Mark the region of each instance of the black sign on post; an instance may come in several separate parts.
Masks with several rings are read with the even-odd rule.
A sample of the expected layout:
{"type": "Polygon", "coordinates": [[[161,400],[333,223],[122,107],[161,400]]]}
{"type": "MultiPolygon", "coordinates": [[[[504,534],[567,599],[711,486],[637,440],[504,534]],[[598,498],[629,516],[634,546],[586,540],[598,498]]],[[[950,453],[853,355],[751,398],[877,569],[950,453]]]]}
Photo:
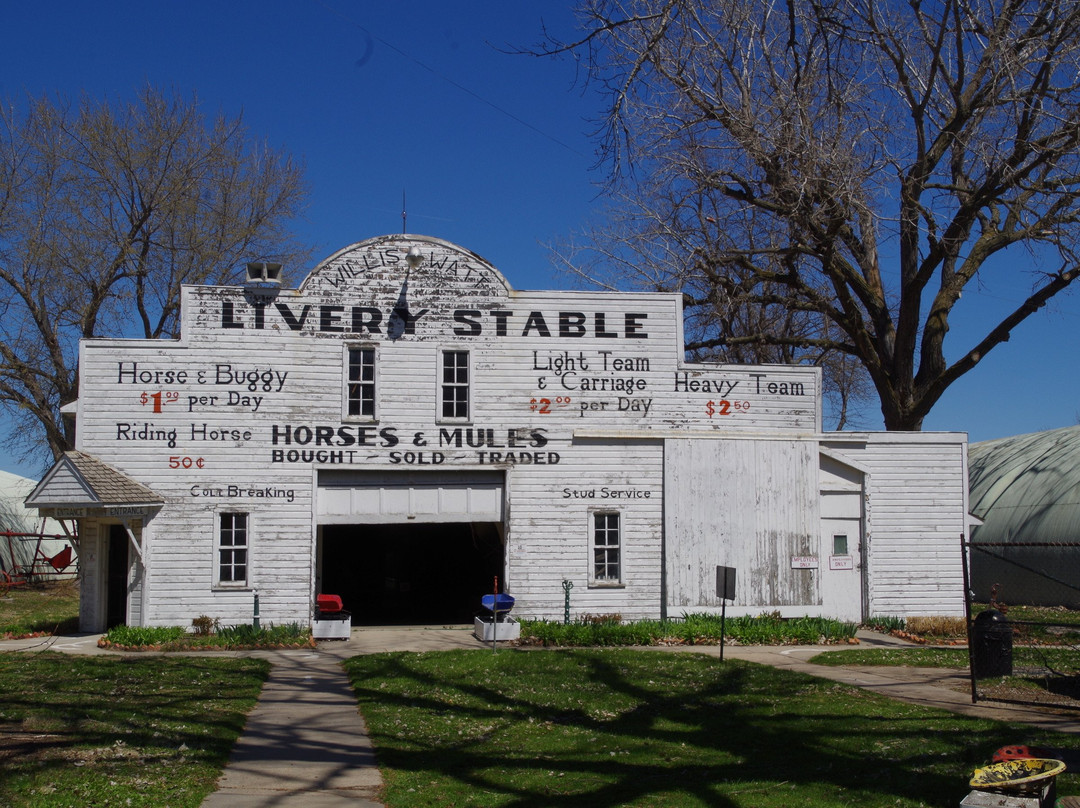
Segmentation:
{"type": "Polygon", "coordinates": [[[731,567],[717,566],[716,571],[716,581],[717,597],[725,600],[730,599],[735,600],[736,569],[731,567]]]}
{"type": "Polygon", "coordinates": [[[721,636],[720,659],[722,662],[724,657],[725,637],[726,607],[727,599],[735,599],[736,569],[731,567],[716,566],[717,595],[721,600],[722,609],[721,616],[721,636]]]}

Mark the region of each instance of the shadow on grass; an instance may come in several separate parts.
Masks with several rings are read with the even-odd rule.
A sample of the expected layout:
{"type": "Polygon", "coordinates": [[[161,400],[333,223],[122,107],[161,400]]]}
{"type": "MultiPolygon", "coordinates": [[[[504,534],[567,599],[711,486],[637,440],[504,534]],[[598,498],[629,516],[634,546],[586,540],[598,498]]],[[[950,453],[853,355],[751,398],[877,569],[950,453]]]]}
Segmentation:
{"type": "Polygon", "coordinates": [[[144,789],[154,782],[158,795],[190,789],[193,783],[207,791],[225,762],[270,667],[264,661],[178,657],[86,657],[44,652],[0,654],[0,804],[50,804],[45,797],[26,798],[45,783],[49,789],[68,788],[73,804],[87,804],[88,795],[124,793],[126,788],[144,789]],[[85,789],[81,799],[74,792],[85,789]]]}
{"type": "Polygon", "coordinates": [[[715,658],[616,651],[575,650],[378,655],[353,658],[346,665],[387,779],[389,805],[470,804],[513,806],[705,805],[710,806],[955,806],[967,792],[967,777],[996,748],[1021,736],[1000,725],[900,703],[817,678],[736,661],[718,663],[715,658]]]}

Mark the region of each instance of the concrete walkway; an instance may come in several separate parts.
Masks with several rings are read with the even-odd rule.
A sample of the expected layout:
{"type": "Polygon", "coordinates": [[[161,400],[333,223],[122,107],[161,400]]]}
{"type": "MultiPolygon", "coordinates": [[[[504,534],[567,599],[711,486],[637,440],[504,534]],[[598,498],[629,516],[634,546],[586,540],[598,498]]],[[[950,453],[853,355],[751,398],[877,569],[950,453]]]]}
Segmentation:
{"type": "Polygon", "coordinates": [[[202,803],[203,808],[246,808],[257,806],[288,808],[375,808],[382,781],[371,744],[341,662],[354,655],[384,651],[419,651],[482,647],[470,631],[451,629],[355,629],[349,641],[325,641],[313,652],[258,653],[272,662],[270,675],[235,747],[217,790],[202,803]]]}
{"type": "MultiPolygon", "coordinates": [[[[382,781],[366,729],[340,662],[354,655],[390,651],[420,651],[491,648],[477,640],[468,628],[355,628],[349,641],[325,641],[313,650],[234,652],[233,656],[257,656],[272,661],[271,674],[231,756],[217,790],[203,802],[204,808],[264,806],[279,808],[376,807],[382,781]]],[[[818,676],[899,699],[977,717],[1026,724],[1065,733],[1080,733],[1080,715],[990,702],[971,703],[966,673],[940,669],[817,666],[806,661],[824,650],[842,650],[843,646],[817,647],[794,646],[725,647],[724,658],[745,660],[818,676]]],[[[0,641],[0,650],[53,650],[72,653],[106,653],[96,647],[97,636],[0,641]]],[[[647,648],[653,652],[688,652],[720,657],[720,648],[715,646],[647,648]]],[[[908,644],[873,632],[860,632],[861,647],[908,644]]],[[[1009,737],[1002,744],[1023,741],[1009,737]]]]}
{"type": "Polygon", "coordinates": [[[236,744],[217,790],[201,804],[209,808],[246,808],[250,806],[308,806],[318,808],[342,806],[373,807],[382,804],[376,801],[382,781],[366,729],[347,679],[336,657],[315,652],[303,655],[273,657],[270,674],[236,744]]]}

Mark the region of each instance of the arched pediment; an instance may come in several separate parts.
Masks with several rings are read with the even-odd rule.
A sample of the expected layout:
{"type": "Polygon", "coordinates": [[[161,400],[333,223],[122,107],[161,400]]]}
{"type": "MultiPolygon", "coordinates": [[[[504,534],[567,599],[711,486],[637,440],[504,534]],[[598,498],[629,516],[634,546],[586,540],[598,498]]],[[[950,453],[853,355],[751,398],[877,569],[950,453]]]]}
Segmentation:
{"type": "Polygon", "coordinates": [[[472,299],[479,301],[506,298],[512,289],[501,273],[482,257],[457,245],[432,237],[402,234],[377,237],[351,245],[337,252],[319,264],[302,283],[298,290],[301,295],[307,296],[355,294],[359,296],[397,294],[407,282],[409,292],[422,298],[434,294],[460,302],[472,299]]]}

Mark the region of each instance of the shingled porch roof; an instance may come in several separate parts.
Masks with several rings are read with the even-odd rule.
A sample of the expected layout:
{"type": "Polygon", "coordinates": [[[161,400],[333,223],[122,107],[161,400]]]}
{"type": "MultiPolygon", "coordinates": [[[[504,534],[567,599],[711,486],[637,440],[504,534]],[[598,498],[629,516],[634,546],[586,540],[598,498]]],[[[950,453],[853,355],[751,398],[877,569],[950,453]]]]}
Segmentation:
{"type": "Polygon", "coordinates": [[[165,500],[152,490],[91,455],[78,451],[68,451],[61,456],[24,501],[26,506],[42,509],[91,507],[98,508],[113,506],[140,506],[151,507],[163,505],[165,500]]]}

